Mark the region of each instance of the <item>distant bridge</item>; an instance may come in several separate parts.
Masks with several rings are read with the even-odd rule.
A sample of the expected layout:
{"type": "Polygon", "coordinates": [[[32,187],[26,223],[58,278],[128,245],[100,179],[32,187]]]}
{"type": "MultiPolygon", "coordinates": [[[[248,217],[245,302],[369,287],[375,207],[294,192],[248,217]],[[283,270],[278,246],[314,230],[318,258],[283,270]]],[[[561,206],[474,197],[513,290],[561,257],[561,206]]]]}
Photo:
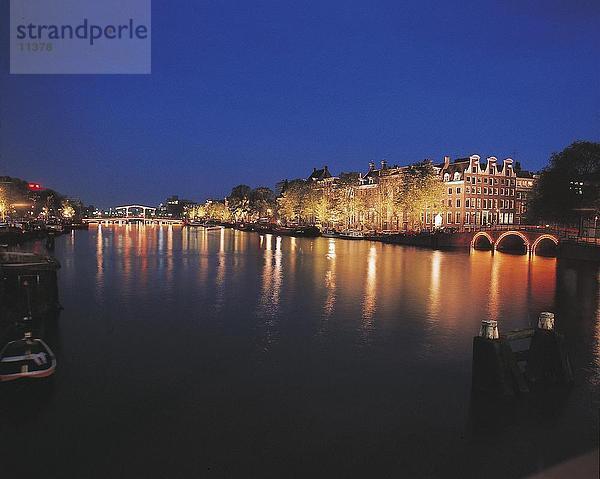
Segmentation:
{"type": "Polygon", "coordinates": [[[157,208],[137,204],[120,206],[110,209],[117,214],[104,215],[99,217],[85,218],[81,221],[85,223],[114,224],[159,224],[182,225],[183,221],[179,219],[155,217],[157,208]]]}
{"type": "Polygon", "coordinates": [[[570,230],[546,227],[521,225],[499,225],[499,226],[466,231],[461,233],[470,237],[470,247],[476,249],[490,249],[494,251],[505,249],[521,249],[525,251],[529,254],[536,254],[541,245],[545,247],[549,246],[557,248],[561,241],[573,233],[570,230]]]}
{"type": "Polygon", "coordinates": [[[101,217],[83,218],[81,222],[89,224],[102,224],[106,225],[113,224],[121,225],[126,224],[132,224],[163,225],[161,224],[170,225],[183,225],[183,220],[170,218],[151,217],[137,216],[122,217],[114,216],[101,217]]]}
{"type": "Polygon", "coordinates": [[[127,218],[131,216],[135,217],[139,217],[141,215],[132,215],[130,211],[134,210],[138,211],[141,210],[142,212],[141,216],[145,218],[147,216],[146,212],[149,211],[153,217],[156,212],[156,208],[142,205],[126,205],[122,206],[118,206],[113,209],[118,213],[117,214],[125,212],[125,217],[127,218]]]}

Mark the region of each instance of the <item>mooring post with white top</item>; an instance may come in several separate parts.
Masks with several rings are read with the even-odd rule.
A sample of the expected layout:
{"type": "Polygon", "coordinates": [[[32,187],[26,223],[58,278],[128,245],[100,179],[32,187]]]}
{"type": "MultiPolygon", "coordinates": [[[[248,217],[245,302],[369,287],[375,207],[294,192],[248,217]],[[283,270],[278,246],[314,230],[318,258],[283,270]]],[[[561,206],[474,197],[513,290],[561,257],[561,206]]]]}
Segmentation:
{"type": "Polygon", "coordinates": [[[510,345],[504,340],[500,338],[497,320],[482,320],[479,335],[474,337],[473,344],[472,385],[473,391],[488,393],[497,395],[512,396],[523,388],[519,386],[515,389],[515,384],[520,385],[525,382],[513,376],[519,373],[510,345]]]}
{"type": "Polygon", "coordinates": [[[490,339],[499,339],[498,327],[497,326],[497,321],[493,320],[482,320],[480,330],[479,336],[483,338],[490,339]]]}
{"type": "Polygon", "coordinates": [[[573,376],[571,367],[563,336],[555,330],[555,317],[553,312],[541,312],[538,318],[537,328],[532,339],[529,351],[529,355],[526,373],[527,379],[534,385],[567,384],[572,382],[573,376]]]}

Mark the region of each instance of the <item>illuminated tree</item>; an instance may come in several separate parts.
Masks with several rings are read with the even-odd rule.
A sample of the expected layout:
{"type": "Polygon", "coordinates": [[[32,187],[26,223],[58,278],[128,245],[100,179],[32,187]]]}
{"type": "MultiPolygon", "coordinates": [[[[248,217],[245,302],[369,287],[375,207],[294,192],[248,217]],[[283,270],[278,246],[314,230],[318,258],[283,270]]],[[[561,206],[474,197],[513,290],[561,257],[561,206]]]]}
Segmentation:
{"type": "Polygon", "coordinates": [[[75,214],[75,210],[68,200],[64,200],[62,204],[61,213],[62,217],[66,219],[71,219],[73,218],[75,214]]]}
{"type": "Polygon", "coordinates": [[[0,189],[0,214],[3,221],[6,219],[6,214],[9,208],[8,201],[5,193],[3,189],[0,189]]]}
{"type": "Polygon", "coordinates": [[[342,172],[336,180],[333,189],[333,202],[331,210],[333,223],[347,229],[351,227],[354,221],[357,209],[358,201],[356,197],[356,186],[358,185],[359,173],[346,173],[342,172]]]}
{"type": "Polygon", "coordinates": [[[232,214],[225,202],[215,201],[207,201],[204,207],[205,214],[204,217],[223,222],[231,220],[232,214]]]}
{"type": "Polygon", "coordinates": [[[395,200],[397,208],[406,215],[410,229],[420,229],[423,225],[422,215],[427,209],[436,208],[440,203],[444,193],[444,186],[441,179],[430,162],[426,161],[403,169],[401,175],[401,182],[398,195],[395,200]]]}
{"type": "Polygon", "coordinates": [[[269,187],[259,187],[252,190],[249,195],[250,209],[250,214],[256,219],[260,218],[271,217],[276,208],[275,194],[269,187]]]}
{"type": "Polygon", "coordinates": [[[307,198],[311,191],[310,186],[305,180],[299,179],[287,181],[282,185],[282,193],[278,200],[279,210],[279,214],[285,222],[302,222],[305,216],[310,213],[310,208],[307,208],[307,198]]]}

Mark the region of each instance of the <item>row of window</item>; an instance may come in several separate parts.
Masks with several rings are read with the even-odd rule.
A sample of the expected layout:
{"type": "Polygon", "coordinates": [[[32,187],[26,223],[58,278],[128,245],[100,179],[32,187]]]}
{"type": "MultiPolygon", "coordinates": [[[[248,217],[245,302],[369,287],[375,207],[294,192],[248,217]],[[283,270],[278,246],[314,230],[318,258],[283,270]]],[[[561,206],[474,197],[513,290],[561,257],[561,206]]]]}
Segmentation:
{"type": "MultiPolygon", "coordinates": [[[[465,201],[465,208],[481,208],[483,204],[483,209],[499,209],[514,209],[514,200],[495,199],[467,198],[465,201]]],[[[453,207],[453,200],[448,198],[447,202],[442,201],[442,206],[453,207]]],[[[461,200],[457,198],[454,202],[454,206],[457,208],[461,208],[461,200]]]]}
{"type": "Polygon", "coordinates": [[[517,186],[528,187],[532,187],[533,185],[533,181],[531,180],[517,180],[517,186]]]}
{"type": "MultiPolygon", "coordinates": [[[[464,218],[464,224],[513,224],[514,220],[514,213],[501,213],[489,211],[484,211],[482,212],[466,212],[464,218]]],[[[456,224],[458,225],[463,224],[461,212],[446,212],[446,224],[456,224]]],[[[428,212],[425,216],[425,224],[431,224],[434,220],[434,215],[428,212]]],[[[421,215],[421,219],[423,219],[423,215],[421,215]]]]}
{"type": "MultiPolygon", "coordinates": [[[[512,169],[505,167],[502,172],[505,176],[510,176],[512,169]]],[[[493,175],[500,174],[500,173],[497,172],[496,168],[492,166],[490,169],[490,173],[489,174],[493,175]]],[[[474,164],[471,169],[472,174],[473,173],[478,173],[478,167],[474,164]]]]}
{"type": "MultiPolygon", "coordinates": [[[[510,188],[493,188],[483,187],[483,194],[507,196],[515,196],[515,190],[510,188]]],[[[482,194],[482,187],[474,187],[466,186],[466,193],[471,194],[482,194]]],[[[448,188],[448,195],[452,195],[454,190],[457,194],[461,194],[461,189],[462,188],[458,187],[453,190],[453,188],[448,188]]]]}
{"type": "Polygon", "coordinates": [[[474,184],[483,182],[484,184],[497,185],[515,186],[516,184],[514,179],[497,178],[493,177],[490,178],[486,177],[479,177],[471,176],[473,177],[466,176],[466,182],[474,184]]]}

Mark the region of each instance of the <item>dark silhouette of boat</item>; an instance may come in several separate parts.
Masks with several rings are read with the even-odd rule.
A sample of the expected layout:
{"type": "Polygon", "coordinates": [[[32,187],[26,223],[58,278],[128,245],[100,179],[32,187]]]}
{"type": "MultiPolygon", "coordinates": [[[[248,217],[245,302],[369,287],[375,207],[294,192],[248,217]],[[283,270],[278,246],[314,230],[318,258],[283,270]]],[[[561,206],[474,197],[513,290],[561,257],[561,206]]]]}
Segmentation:
{"type": "Polygon", "coordinates": [[[25,378],[42,378],[50,376],[55,372],[56,366],[56,359],[54,354],[45,342],[41,339],[31,337],[31,333],[27,332],[23,338],[19,340],[8,342],[0,352],[0,382],[8,381],[25,378]]]}
{"type": "Polygon", "coordinates": [[[26,378],[43,378],[52,375],[56,368],[56,357],[50,348],[42,339],[33,337],[32,329],[33,319],[32,315],[31,292],[30,288],[34,286],[29,278],[25,279],[20,278],[19,282],[21,287],[25,292],[27,303],[27,315],[14,323],[18,331],[22,331],[23,338],[8,342],[0,351],[0,382],[26,378]]]}
{"type": "Polygon", "coordinates": [[[320,236],[321,233],[318,227],[314,226],[275,226],[273,229],[273,233],[277,235],[287,236],[308,237],[315,237],[320,236]]]}

